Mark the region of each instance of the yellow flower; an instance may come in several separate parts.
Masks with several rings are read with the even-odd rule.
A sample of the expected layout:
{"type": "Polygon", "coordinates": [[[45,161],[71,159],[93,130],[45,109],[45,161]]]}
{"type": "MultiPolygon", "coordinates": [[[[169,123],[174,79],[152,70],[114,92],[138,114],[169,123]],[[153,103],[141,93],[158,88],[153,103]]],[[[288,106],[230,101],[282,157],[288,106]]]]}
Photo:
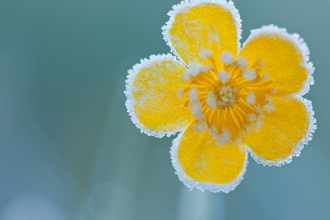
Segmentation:
{"type": "Polygon", "coordinates": [[[298,156],[303,147],[311,139],[316,126],[311,102],[302,97],[309,91],[309,86],[314,83],[312,75],[314,68],[309,59],[309,51],[307,46],[298,34],[288,34],[285,29],[270,25],[251,31],[251,34],[241,48],[239,41],[241,37],[241,19],[232,1],[222,0],[186,0],[175,6],[169,13],[170,19],[162,29],[164,38],[176,57],[169,54],[152,56],[148,59],[144,59],[129,71],[125,93],[127,97],[126,106],[133,122],[144,133],[157,137],[169,136],[180,131],[170,151],[173,165],[180,180],[190,188],[227,193],[235,188],[243,178],[246,169],[248,152],[261,165],[278,166],[291,162],[293,156],[298,156]]]}

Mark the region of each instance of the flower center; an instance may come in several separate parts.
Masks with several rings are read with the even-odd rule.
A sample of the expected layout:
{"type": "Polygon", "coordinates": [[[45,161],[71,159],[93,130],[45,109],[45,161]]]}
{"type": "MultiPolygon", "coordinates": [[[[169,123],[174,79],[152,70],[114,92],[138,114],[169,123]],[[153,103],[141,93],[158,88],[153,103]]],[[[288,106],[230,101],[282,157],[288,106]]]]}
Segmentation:
{"type": "Polygon", "coordinates": [[[197,62],[189,62],[187,70],[183,73],[182,80],[188,80],[189,84],[187,90],[189,97],[188,103],[193,115],[195,116],[195,128],[198,130],[205,129],[209,129],[217,141],[219,145],[232,141],[239,142],[243,139],[244,134],[254,127],[259,127],[262,123],[262,119],[264,116],[264,111],[271,111],[275,109],[269,96],[273,91],[269,78],[269,74],[262,71],[262,61],[256,59],[253,63],[248,63],[247,59],[243,57],[234,58],[229,52],[223,52],[218,60],[212,57],[212,51],[202,48],[199,54],[202,59],[205,59],[205,65],[197,62]]]}
{"type": "Polygon", "coordinates": [[[230,84],[222,84],[220,83],[217,85],[208,92],[206,100],[208,105],[212,108],[219,107],[230,107],[238,101],[240,95],[239,93],[239,89],[236,87],[230,84]]]}

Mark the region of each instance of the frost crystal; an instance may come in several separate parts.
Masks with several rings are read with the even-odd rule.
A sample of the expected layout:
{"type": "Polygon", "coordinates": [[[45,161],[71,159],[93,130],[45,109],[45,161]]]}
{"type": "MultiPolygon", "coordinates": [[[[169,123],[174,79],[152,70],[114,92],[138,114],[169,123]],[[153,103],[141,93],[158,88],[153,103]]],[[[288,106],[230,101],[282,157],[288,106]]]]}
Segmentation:
{"type": "Polygon", "coordinates": [[[197,119],[202,120],[200,119],[204,119],[205,116],[204,115],[202,112],[202,106],[198,98],[198,92],[196,88],[194,88],[190,90],[188,94],[190,98],[190,106],[192,113],[196,118],[197,119]]]}
{"type": "Polygon", "coordinates": [[[249,93],[247,97],[246,98],[246,102],[252,105],[255,104],[255,98],[256,98],[253,92],[251,91],[249,91],[249,93]]]}
{"type": "Polygon", "coordinates": [[[224,84],[226,83],[230,76],[230,75],[227,71],[223,70],[219,71],[218,75],[218,79],[224,84]]]}
{"type": "Polygon", "coordinates": [[[217,101],[213,91],[209,91],[206,97],[206,101],[209,107],[213,109],[216,108],[216,101],[217,101]]]}
{"type": "Polygon", "coordinates": [[[227,65],[231,63],[235,60],[233,56],[230,52],[226,51],[224,51],[221,55],[221,57],[220,57],[223,62],[223,63],[227,65]]]}
{"type": "Polygon", "coordinates": [[[256,73],[254,69],[248,69],[250,70],[245,70],[247,71],[243,72],[243,77],[247,80],[252,80],[256,78],[256,73]]]}
{"type": "Polygon", "coordinates": [[[189,62],[188,64],[188,68],[185,72],[184,70],[182,78],[184,80],[188,80],[192,78],[190,77],[194,77],[196,76],[201,72],[206,72],[208,71],[208,67],[201,64],[197,62],[189,62]]]}
{"type": "Polygon", "coordinates": [[[203,46],[199,52],[199,56],[202,58],[207,58],[211,56],[212,55],[212,51],[208,49],[205,49],[203,46]]]}
{"type": "Polygon", "coordinates": [[[246,58],[245,57],[241,57],[241,56],[237,58],[237,62],[241,69],[242,70],[244,71],[246,68],[248,64],[248,62],[246,58]]]}

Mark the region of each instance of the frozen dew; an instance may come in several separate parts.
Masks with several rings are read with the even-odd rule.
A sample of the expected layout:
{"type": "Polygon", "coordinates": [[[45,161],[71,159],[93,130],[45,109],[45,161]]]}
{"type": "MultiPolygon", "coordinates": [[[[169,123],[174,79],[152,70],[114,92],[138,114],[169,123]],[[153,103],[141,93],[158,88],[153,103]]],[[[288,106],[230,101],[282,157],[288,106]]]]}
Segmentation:
{"type": "Polygon", "coordinates": [[[194,125],[194,129],[197,131],[202,131],[207,129],[207,124],[203,122],[196,122],[194,125]]]}
{"type": "Polygon", "coordinates": [[[255,98],[256,98],[253,92],[250,90],[248,96],[247,94],[246,101],[247,103],[252,105],[255,104],[255,98]]]}
{"type": "Polygon", "coordinates": [[[184,71],[182,75],[182,80],[190,80],[190,79],[192,75],[190,70],[188,69],[184,71]]]}
{"type": "Polygon", "coordinates": [[[192,88],[189,92],[188,94],[190,99],[190,102],[196,102],[194,101],[198,100],[198,90],[196,88],[192,88]]]}
{"type": "Polygon", "coordinates": [[[264,105],[263,108],[268,112],[274,111],[275,109],[276,108],[272,105],[270,104],[266,104],[268,105],[264,105]]]}
{"type": "Polygon", "coordinates": [[[204,119],[204,114],[202,112],[202,106],[200,102],[193,102],[195,103],[191,103],[190,106],[192,112],[196,119],[204,119]]]}
{"type": "Polygon", "coordinates": [[[216,100],[217,102],[216,97],[213,91],[209,91],[206,97],[206,102],[211,109],[215,109],[217,105],[216,102],[216,100]]]}
{"type": "Polygon", "coordinates": [[[182,76],[182,80],[189,80],[193,77],[196,77],[199,73],[204,72],[204,73],[208,71],[210,67],[211,66],[204,66],[203,64],[196,62],[189,62],[187,66],[188,67],[187,70],[184,71],[182,76]]]}
{"type": "Polygon", "coordinates": [[[273,104],[272,105],[273,101],[270,97],[266,95],[265,97],[265,101],[267,104],[263,106],[263,110],[264,109],[268,112],[274,111],[275,109],[274,105],[273,104]]]}
{"type": "Polygon", "coordinates": [[[210,131],[211,134],[213,135],[217,134],[217,130],[216,126],[211,126],[210,131]]]}
{"type": "Polygon", "coordinates": [[[273,101],[267,94],[265,97],[265,102],[269,103],[273,103],[273,101]]]}
{"type": "Polygon", "coordinates": [[[208,35],[208,43],[211,44],[214,42],[220,43],[220,37],[217,31],[214,31],[209,28],[207,29],[208,35]]]}
{"type": "Polygon", "coordinates": [[[200,73],[202,66],[202,65],[196,62],[189,62],[188,67],[188,68],[183,74],[183,78],[187,79],[191,79],[189,78],[196,76],[200,73]]]}
{"type": "Polygon", "coordinates": [[[199,55],[200,57],[205,59],[211,56],[212,55],[212,51],[209,49],[205,49],[207,48],[202,47],[199,52],[199,55]]]}
{"type": "Polygon", "coordinates": [[[245,152],[246,150],[246,146],[242,144],[244,143],[240,142],[235,142],[237,143],[240,150],[240,152],[245,152]]]}
{"type": "Polygon", "coordinates": [[[252,126],[253,125],[250,124],[246,125],[245,130],[246,133],[250,132],[252,130],[252,126]]]}
{"type": "Polygon", "coordinates": [[[178,98],[182,98],[184,94],[184,89],[181,89],[177,90],[177,92],[178,98]]]}
{"type": "Polygon", "coordinates": [[[196,64],[196,66],[191,67],[184,71],[182,77],[183,80],[190,80],[191,78],[192,77],[193,77],[197,76],[200,72],[200,66],[199,68],[196,64]]]}
{"type": "Polygon", "coordinates": [[[230,52],[226,51],[225,51],[221,54],[220,58],[224,64],[229,65],[227,64],[231,64],[235,60],[233,56],[230,52]]]}
{"type": "Polygon", "coordinates": [[[262,80],[266,80],[269,79],[270,75],[269,73],[265,73],[262,78],[262,80]]]}
{"type": "Polygon", "coordinates": [[[262,121],[261,120],[257,120],[254,125],[255,125],[255,127],[259,129],[259,127],[260,129],[262,125],[262,121]]]}
{"type": "Polygon", "coordinates": [[[192,112],[196,119],[204,119],[205,116],[204,115],[202,112],[202,105],[199,100],[198,95],[198,90],[195,88],[194,88],[190,90],[188,94],[190,99],[190,108],[192,112]]]}
{"type": "Polygon", "coordinates": [[[221,146],[230,142],[231,138],[231,133],[227,129],[223,129],[222,133],[220,134],[218,134],[218,132],[213,133],[213,135],[216,140],[218,145],[221,146]]]}
{"type": "Polygon", "coordinates": [[[219,71],[217,75],[218,75],[218,78],[224,85],[230,77],[230,75],[227,71],[223,70],[222,70],[220,71],[219,71]]]}
{"type": "Polygon", "coordinates": [[[258,106],[255,106],[255,108],[258,114],[262,114],[262,109],[260,105],[256,105],[258,106]]]}
{"type": "Polygon", "coordinates": [[[247,80],[254,80],[256,77],[256,73],[254,69],[251,69],[244,71],[242,75],[243,75],[243,77],[247,80]]]}
{"type": "Polygon", "coordinates": [[[208,72],[210,68],[211,70],[213,68],[212,64],[210,64],[206,66],[205,65],[201,65],[200,71],[204,73],[208,72]]]}
{"type": "Polygon", "coordinates": [[[240,146],[242,145],[242,139],[238,137],[236,138],[235,139],[235,143],[240,146]]]}
{"type": "Polygon", "coordinates": [[[253,113],[249,113],[251,114],[248,114],[248,120],[251,121],[255,121],[257,119],[257,115],[253,113]]]}
{"type": "Polygon", "coordinates": [[[237,58],[237,62],[240,68],[240,69],[244,71],[246,68],[248,64],[248,62],[246,58],[245,57],[241,57],[241,56],[237,58]]]}

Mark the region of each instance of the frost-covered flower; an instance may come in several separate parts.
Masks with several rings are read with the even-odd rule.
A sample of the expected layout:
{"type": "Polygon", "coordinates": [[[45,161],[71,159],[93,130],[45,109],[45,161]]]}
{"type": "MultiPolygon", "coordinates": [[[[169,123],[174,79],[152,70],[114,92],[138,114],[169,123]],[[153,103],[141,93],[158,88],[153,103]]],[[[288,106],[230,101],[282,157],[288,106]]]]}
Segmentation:
{"type": "Polygon", "coordinates": [[[152,56],[148,59],[144,59],[129,71],[125,93],[127,97],[126,106],[133,122],[144,133],[157,137],[168,136],[180,132],[174,141],[170,152],[173,165],[180,180],[189,187],[216,192],[228,192],[234,189],[242,179],[246,169],[248,153],[261,165],[278,166],[291,162],[293,156],[298,156],[303,147],[311,139],[316,126],[311,102],[302,97],[309,91],[309,86],[314,83],[312,75],[314,68],[309,59],[309,51],[307,46],[298,34],[288,34],[286,30],[273,25],[265,26],[252,31],[249,37],[241,48],[239,41],[241,37],[241,21],[238,11],[234,6],[233,2],[224,0],[186,0],[175,6],[168,14],[170,18],[162,29],[164,38],[176,57],[169,54],[152,56]]]}

